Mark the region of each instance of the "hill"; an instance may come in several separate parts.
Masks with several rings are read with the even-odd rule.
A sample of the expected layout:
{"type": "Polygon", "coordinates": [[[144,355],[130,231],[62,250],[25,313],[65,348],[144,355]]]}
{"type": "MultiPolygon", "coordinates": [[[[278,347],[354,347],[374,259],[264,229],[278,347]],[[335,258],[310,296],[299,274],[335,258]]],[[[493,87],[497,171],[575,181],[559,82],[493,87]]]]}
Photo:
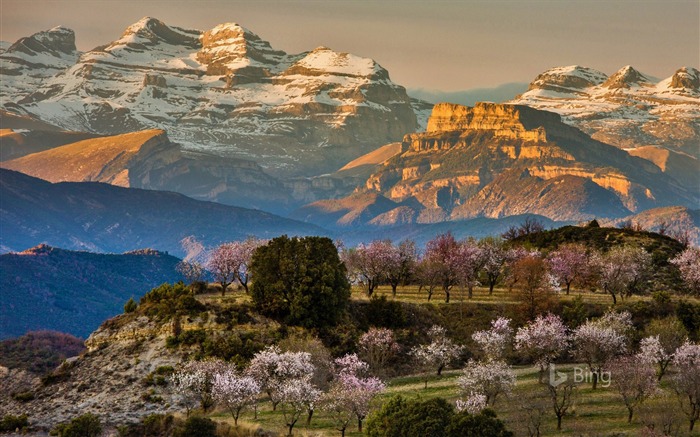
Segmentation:
{"type": "Polygon", "coordinates": [[[0,286],[3,304],[0,308],[0,338],[22,335],[28,331],[53,330],[67,333],[86,338],[104,319],[123,312],[123,305],[131,297],[137,298],[151,288],[162,283],[180,280],[180,275],[174,267],[181,260],[168,254],[151,250],[134,251],[122,254],[101,254],[71,251],[41,245],[22,252],[0,255],[0,286]]]}
{"type": "Polygon", "coordinates": [[[8,368],[25,370],[38,375],[43,375],[59,366],[66,358],[74,357],[85,351],[84,341],[71,335],[54,331],[31,331],[19,337],[0,341],[0,365],[8,368]]]}
{"type": "MultiPolygon", "coordinates": [[[[52,182],[104,182],[119,186],[178,192],[194,198],[272,211],[282,211],[291,200],[291,193],[280,181],[268,175],[254,162],[240,159],[216,157],[209,155],[183,151],[179,145],[171,142],[165,131],[158,129],[95,138],[83,133],[61,133],[65,136],[71,134],[77,139],[56,147],[0,163],[1,167],[14,170],[52,182]]],[[[21,134],[12,132],[12,136],[35,137],[42,132],[29,131],[21,134]]],[[[56,138],[58,134],[53,132],[43,135],[49,138],[56,138]]]]}
{"type": "Polygon", "coordinates": [[[255,210],[195,200],[177,193],[118,187],[101,183],[83,182],[54,184],[10,170],[0,169],[0,229],[0,247],[3,252],[18,251],[43,243],[62,248],[98,252],[124,252],[140,247],[152,247],[183,257],[188,253],[182,242],[195,241],[209,247],[228,241],[243,239],[251,235],[266,238],[283,234],[296,235],[323,235],[327,232],[314,226],[255,210]]]}

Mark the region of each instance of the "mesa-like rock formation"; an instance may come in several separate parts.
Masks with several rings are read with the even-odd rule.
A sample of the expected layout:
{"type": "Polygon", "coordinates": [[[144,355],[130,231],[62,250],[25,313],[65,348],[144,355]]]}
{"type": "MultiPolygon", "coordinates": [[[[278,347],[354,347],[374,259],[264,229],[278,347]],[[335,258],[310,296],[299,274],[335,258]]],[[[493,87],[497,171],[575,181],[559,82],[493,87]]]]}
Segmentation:
{"type": "Polygon", "coordinates": [[[649,146],[659,146],[673,151],[685,153],[700,159],[700,72],[694,67],[681,67],[671,76],[662,80],[657,80],[629,66],[624,67],[610,76],[593,69],[574,65],[550,69],[536,77],[530,85],[528,91],[514,99],[509,103],[522,104],[560,114],[565,122],[577,127],[597,140],[626,149],[649,146]]]}
{"type": "Polygon", "coordinates": [[[322,47],[308,52],[290,55],[272,48],[268,42],[238,24],[226,23],[205,32],[170,26],[154,18],[147,17],[127,28],[119,39],[77,56],[72,32],[62,28],[31,36],[30,41],[51,41],[27,54],[19,49],[31,44],[18,42],[0,56],[10,66],[0,71],[3,85],[0,89],[4,108],[18,114],[29,115],[68,130],[110,135],[155,128],[163,129],[186,150],[215,156],[256,161],[275,177],[315,176],[334,171],[349,161],[383,144],[399,140],[405,132],[414,131],[418,126],[412,103],[404,88],[391,82],[387,71],[372,60],[322,47]],[[40,56],[46,63],[34,62],[36,50],[51,45],[40,56]]]}
{"type": "Polygon", "coordinates": [[[624,151],[592,139],[581,131],[563,123],[560,115],[519,105],[478,103],[474,108],[445,103],[436,105],[424,133],[407,134],[403,140],[400,153],[378,167],[356,194],[342,201],[320,201],[301,209],[295,217],[309,220],[315,213],[334,218],[336,225],[363,223],[381,225],[408,223],[432,223],[481,217],[497,218],[526,213],[536,214],[560,221],[586,220],[597,217],[619,217],[650,208],[669,205],[695,205],[700,195],[697,188],[687,187],[651,161],[632,156],[624,151]]]}

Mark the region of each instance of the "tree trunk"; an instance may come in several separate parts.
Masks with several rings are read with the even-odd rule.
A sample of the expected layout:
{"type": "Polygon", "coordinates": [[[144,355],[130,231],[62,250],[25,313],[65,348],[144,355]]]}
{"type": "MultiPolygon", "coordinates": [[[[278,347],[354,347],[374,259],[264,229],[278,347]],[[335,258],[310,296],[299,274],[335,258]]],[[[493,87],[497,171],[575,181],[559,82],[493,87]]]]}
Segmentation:
{"type": "Polygon", "coordinates": [[[592,389],[595,390],[597,389],[598,377],[598,371],[593,371],[593,376],[592,389]]]}
{"type": "Polygon", "coordinates": [[[633,408],[632,408],[628,406],[628,423],[630,423],[632,422],[633,414],[633,408]]]}
{"type": "Polygon", "coordinates": [[[566,295],[569,295],[570,289],[570,282],[567,282],[566,285],[566,295]]]}
{"type": "Polygon", "coordinates": [[[441,373],[444,368],[444,365],[440,365],[437,370],[437,376],[441,376],[441,373]]]}
{"type": "Polygon", "coordinates": [[[562,416],[561,414],[557,414],[557,430],[560,431],[561,431],[562,416]]]}
{"type": "Polygon", "coordinates": [[[306,424],[307,427],[310,426],[313,414],[314,414],[314,410],[309,408],[308,413],[306,424]]]}
{"type": "Polygon", "coordinates": [[[358,417],[358,432],[362,433],[363,418],[358,417]]]}
{"type": "Polygon", "coordinates": [[[392,290],[392,297],[394,297],[395,299],[397,292],[397,288],[398,284],[391,284],[392,290]]]}
{"type": "Polygon", "coordinates": [[[616,295],[615,293],[611,293],[613,300],[613,305],[616,305],[617,301],[616,295]]]}
{"type": "Polygon", "coordinates": [[[446,297],[445,299],[445,303],[449,303],[450,299],[450,291],[446,289],[444,290],[445,292],[446,297]]]}
{"type": "Polygon", "coordinates": [[[225,293],[228,286],[229,285],[223,282],[221,284],[220,282],[222,289],[222,297],[225,296],[225,293]]]}
{"type": "Polygon", "coordinates": [[[492,295],[493,293],[494,288],[495,284],[495,282],[490,281],[489,286],[489,295],[492,295]]]}
{"type": "Polygon", "coordinates": [[[345,432],[346,428],[344,426],[341,430],[340,428],[341,436],[341,437],[345,437],[345,432]]]}

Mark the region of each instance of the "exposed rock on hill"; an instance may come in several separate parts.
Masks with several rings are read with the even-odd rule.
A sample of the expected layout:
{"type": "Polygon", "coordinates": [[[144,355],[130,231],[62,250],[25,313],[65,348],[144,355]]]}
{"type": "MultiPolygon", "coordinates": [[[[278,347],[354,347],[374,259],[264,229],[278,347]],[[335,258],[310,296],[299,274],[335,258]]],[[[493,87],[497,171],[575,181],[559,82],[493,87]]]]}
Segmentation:
{"type": "MultiPolygon", "coordinates": [[[[387,71],[372,60],[320,47],[310,52],[290,55],[278,50],[247,29],[230,22],[204,32],[170,26],[156,19],[147,17],[128,27],[119,39],[85,53],[76,61],[77,54],[58,53],[61,63],[54,63],[50,69],[34,63],[27,66],[23,76],[42,76],[42,85],[31,83],[21,90],[10,84],[2,89],[4,106],[11,111],[30,114],[66,129],[104,134],[115,134],[152,128],[163,128],[186,149],[221,156],[255,160],[278,176],[311,176],[330,172],[381,144],[399,140],[404,133],[416,130],[417,124],[411,101],[404,88],[393,83],[387,71]]],[[[3,71],[3,84],[8,73],[3,71]]],[[[10,49],[1,56],[10,56],[10,49]]]]}
{"type": "Polygon", "coordinates": [[[696,68],[682,67],[671,76],[660,81],[642,73],[629,66],[624,67],[609,77],[600,71],[579,66],[553,68],[537,76],[525,93],[510,102],[559,113],[564,121],[577,127],[597,140],[626,149],[644,146],[659,146],[676,151],[682,151],[696,158],[700,156],[700,73],[696,68]]]}
{"type": "Polygon", "coordinates": [[[181,256],[187,255],[180,241],[192,236],[207,248],[222,242],[243,239],[251,235],[267,238],[283,234],[296,235],[325,235],[326,231],[317,227],[287,219],[260,211],[195,200],[176,193],[117,187],[100,183],[51,183],[9,170],[0,169],[0,229],[0,248],[2,252],[17,251],[43,243],[65,248],[98,252],[123,252],[139,247],[153,247],[181,256]]]}
{"type": "Polygon", "coordinates": [[[523,106],[480,103],[473,108],[450,104],[437,104],[433,110],[426,132],[406,135],[402,143],[402,153],[390,159],[358,189],[358,193],[341,201],[320,201],[303,208],[296,217],[308,219],[318,214],[333,217],[338,225],[361,222],[366,224],[431,223],[484,216],[493,218],[526,213],[538,214],[559,221],[590,219],[596,217],[621,217],[636,211],[673,204],[694,205],[700,195],[697,189],[681,188],[681,184],[649,161],[631,156],[626,152],[592,139],[582,132],[563,123],[557,114],[538,110],[523,106]]]}

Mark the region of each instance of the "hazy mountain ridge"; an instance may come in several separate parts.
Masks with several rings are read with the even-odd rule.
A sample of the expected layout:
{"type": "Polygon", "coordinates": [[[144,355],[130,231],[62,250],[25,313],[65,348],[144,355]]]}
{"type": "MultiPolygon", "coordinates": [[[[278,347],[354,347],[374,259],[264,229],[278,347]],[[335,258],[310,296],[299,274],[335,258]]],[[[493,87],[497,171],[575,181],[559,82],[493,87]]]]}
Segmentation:
{"type": "MultiPolygon", "coordinates": [[[[128,27],[119,39],[85,53],[61,73],[32,64],[24,75],[43,75],[43,85],[29,94],[9,86],[2,90],[6,109],[19,113],[27,113],[69,130],[113,134],[152,128],[166,129],[173,139],[187,148],[216,155],[256,160],[279,175],[316,175],[335,170],[350,160],[382,144],[397,140],[406,132],[417,129],[416,117],[405,89],[391,82],[387,71],[371,60],[321,47],[295,56],[273,49],[266,41],[237,24],[227,23],[205,32],[173,27],[153,18],[147,17],[128,27]]],[[[0,58],[8,58],[13,50],[8,49],[0,58]]]]}
{"type": "Polygon", "coordinates": [[[642,146],[659,146],[700,158],[700,73],[696,68],[682,67],[671,76],[661,80],[655,79],[636,70],[630,66],[624,67],[611,76],[590,68],[579,66],[569,66],[550,69],[537,76],[527,91],[509,102],[560,113],[564,121],[577,127],[597,140],[623,148],[634,148],[642,146]]]}
{"type": "Polygon", "coordinates": [[[44,245],[40,245],[22,252],[0,255],[0,287],[3,291],[3,304],[0,310],[0,338],[18,336],[32,330],[47,329],[68,333],[85,338],[106,319],[122,312],[124,303],[131,297],[138,298],[148,290],[162,283],[177,281],[181,275],[174,269],[179,259],[164,253],[152,250],[134,251],[121,254],[103,254],[69,251],[44,245]]]}
{"type": "Polygon", "coordinates": [[[195,200],[177,193],[118,187],[100,183],[60,183],[54,184],[9,170],[0,169],[0,190],[1,204],[0,227],[4,230],[0,236],[0,246],[3,252],[18,251],[43,243],[68,249],[87,250],[95,252],[121,252],[140,247],[152,247],[182,256],[187,254],[181,241],[190,237],[208,247],[227,241],[242,239],[254,235],[264,238],[283,234],[298,235],[325,235],[327,231],[312,225],[291,220],[260,211],[195,200]]]}

